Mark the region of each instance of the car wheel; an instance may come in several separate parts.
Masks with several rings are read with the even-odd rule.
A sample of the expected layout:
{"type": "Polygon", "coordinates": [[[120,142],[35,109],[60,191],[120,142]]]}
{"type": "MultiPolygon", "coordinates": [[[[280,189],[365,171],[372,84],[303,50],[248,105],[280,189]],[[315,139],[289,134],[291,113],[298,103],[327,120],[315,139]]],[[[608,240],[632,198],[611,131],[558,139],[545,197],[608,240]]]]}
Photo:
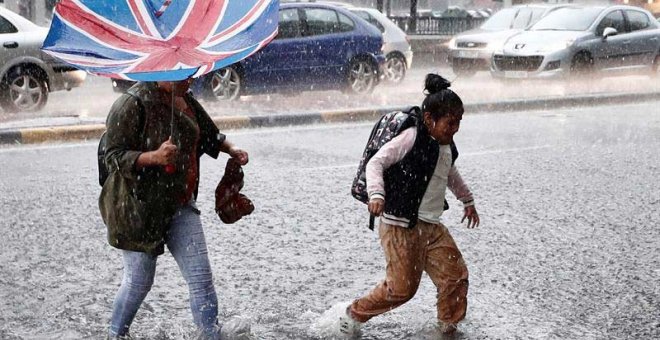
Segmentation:
{"type": "Polygon", "coordinates": [[[593,64],[594,66],[593,60],[589,54],[585,53],[577,53],[573,58],[570,69],[570,77],[575,79],[580,77],[592,75],[593,71],[593,64]]]}
{"type": "Polygon", "coordinates": [[[8,73],[3,86],[4,92],[0,101],[2,108],[8,112],[27,112],[36,111],[44,107],[48,99],[48,89],[47,84],[39,72],[29,68],[16,68],[8,73]]]}
{"type": "Polygon", "coordinates": [[[356,59],[350,63],[348,75],[348,90],[353,93],[360,94],[367,94],[372,92],[377,83],[377,74],[375,68],[368,60],[360,59],[356,59]]]}
{"type": "Polygon", "coordinates": [[[398,55],[392,55],[387,57],[385,69],[385,79],[389,82],[396,84],[402,82],[405,77],[407,69],[406,62],[404,58],[398,55]]]}
{"type": "Polygon", "coordinates": [[[212,92],[215,98],[219,100],[235,100],[240,97],[242,88],[242,80],[237,68],[230,66],[214,71],[210,84],[212,92]]]}

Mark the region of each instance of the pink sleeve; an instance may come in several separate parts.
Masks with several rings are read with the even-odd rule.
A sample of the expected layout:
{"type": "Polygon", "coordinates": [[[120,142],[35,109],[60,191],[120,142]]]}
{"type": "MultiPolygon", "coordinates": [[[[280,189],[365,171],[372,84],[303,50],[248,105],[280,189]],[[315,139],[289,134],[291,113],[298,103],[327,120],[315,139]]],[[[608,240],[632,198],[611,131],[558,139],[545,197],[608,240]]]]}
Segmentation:
{"type": "Polygon", "coordinates": [[[474,205],[474,201],[473,196],[470,190],[463,180],[460,174],[455,166],[452,166],[448,175],[448,187],[458,200],[462,202],[465,207],[469,206],[474,205]]]}
{"type": "Polygon", "coordinates": [[[371,158],[366,167],[367,191],[370,199],[377,197],[384,199],[385,195],[383,172],[392,165],[402,160],[405,156],[413,147],[416,137],[417,132],[415,128],[408,128],[390,141],[383,145],[379,151],[371,158]]]}

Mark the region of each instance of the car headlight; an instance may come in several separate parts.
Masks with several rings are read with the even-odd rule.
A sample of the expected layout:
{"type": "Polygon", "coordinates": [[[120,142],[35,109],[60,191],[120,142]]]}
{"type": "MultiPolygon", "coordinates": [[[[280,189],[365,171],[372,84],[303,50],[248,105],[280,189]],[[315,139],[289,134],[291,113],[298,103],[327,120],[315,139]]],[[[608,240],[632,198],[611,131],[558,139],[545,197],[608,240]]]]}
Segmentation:
{"type": "Polygon", "coordinates": [[[485,50],[490,52],[493,53],[498,52],[502,52],[504,48],[504,45],[505,41],[500,40],[496,40],[488,43],[487,44],[484,48],[485,50]]]}
{"type": "Polygon", "coordinates": [[[456,39],[455,37],[451,39],[450,40],[448,43],[448,47],[454,49],[457,47],[456,44],[456,39]]]}
{"type": "Polygon", "coordinates": [[[540,52],[549,52],[561,50],[565,49],[571,46],[574,42],[574,40],[568,40],[564,41],[554,42],[547,45],[542,46],[537,50],[540,52]]]}

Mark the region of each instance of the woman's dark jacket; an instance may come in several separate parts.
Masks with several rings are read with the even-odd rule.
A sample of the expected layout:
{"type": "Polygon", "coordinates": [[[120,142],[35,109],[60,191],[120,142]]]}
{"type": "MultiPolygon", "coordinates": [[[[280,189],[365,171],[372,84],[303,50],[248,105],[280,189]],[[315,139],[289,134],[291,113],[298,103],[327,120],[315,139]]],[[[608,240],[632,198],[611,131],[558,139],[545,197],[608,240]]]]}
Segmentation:
{"type": "Polygon", "coordinates": [[[196,197],[199,180],[199,159],[203,153],[217,159],[222,144],[225,139],[201,105],[189,94],[185,94],[185,99],[194,112],[195,119],[177,110],[172,109],[171,96],[157,87],[155,83],[138,83],[116,100],[111,109],[106,122],[107,134],[107,146],[105,160],[111,175],[104,184],[99,200],[101,214],[108,229],[108,242],[115,248],[159,255],[163,253],[169,223],[177,208],[182,204],[179,200],[187,185],[185,167],[190,165],[190,157],[197,156],[197,180],[194,197],[196,197]],[[136,170],[136,161],[142,152],[157,150],[171,135],[178,148],[176,170],[173,174],[167,174],[162,166],[147,167],[141,170],[136,170]],[[199,138],[195,144],[197,125],[199,129],[199,138]]]}

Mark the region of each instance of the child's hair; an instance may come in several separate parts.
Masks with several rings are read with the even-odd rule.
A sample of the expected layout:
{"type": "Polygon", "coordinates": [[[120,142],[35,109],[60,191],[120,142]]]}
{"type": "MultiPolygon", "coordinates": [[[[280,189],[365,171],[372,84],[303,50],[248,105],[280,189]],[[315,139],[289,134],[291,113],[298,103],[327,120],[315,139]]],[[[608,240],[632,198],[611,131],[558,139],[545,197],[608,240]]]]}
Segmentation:
{"type": "Polygon", "coordinates": [[[423,102],[422,107],[422,112],[429,112],[435,121],[451,112],[455,112],[458,110],[463,108],[463,103],[459,96],[449,88],[451,84],[447,79],[437,74],[430,73],[426,75],[425,84],[425,91],[426,97],[423,102]]]}

